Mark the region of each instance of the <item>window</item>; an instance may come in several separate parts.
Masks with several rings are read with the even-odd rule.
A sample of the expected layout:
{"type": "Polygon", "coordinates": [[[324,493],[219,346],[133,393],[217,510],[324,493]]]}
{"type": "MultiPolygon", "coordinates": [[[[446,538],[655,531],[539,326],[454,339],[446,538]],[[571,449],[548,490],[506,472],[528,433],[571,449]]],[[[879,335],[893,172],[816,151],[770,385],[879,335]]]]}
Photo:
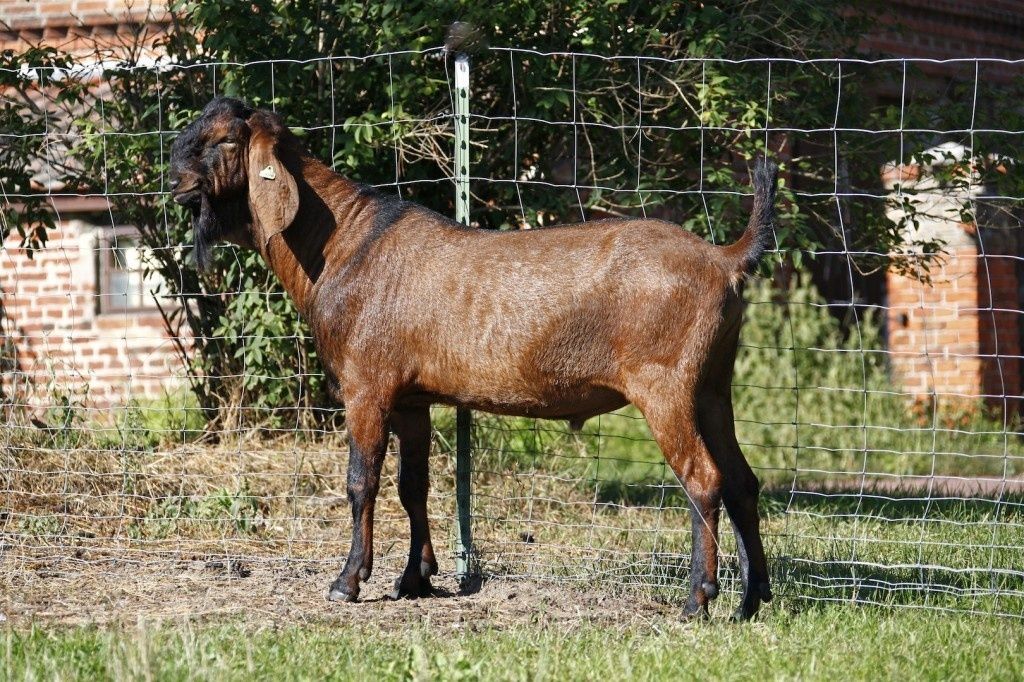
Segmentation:
{"type": "Polygon", "coordinates": [[[97,294],[98,312],[102,313],[147,311],[156,309],[152,292],[161,288],[159,276],[154,273],[146,277],[145,270],[147,251],[134,228],[119,227],[112,230],[103,230],[98,241],[97,294]]]}

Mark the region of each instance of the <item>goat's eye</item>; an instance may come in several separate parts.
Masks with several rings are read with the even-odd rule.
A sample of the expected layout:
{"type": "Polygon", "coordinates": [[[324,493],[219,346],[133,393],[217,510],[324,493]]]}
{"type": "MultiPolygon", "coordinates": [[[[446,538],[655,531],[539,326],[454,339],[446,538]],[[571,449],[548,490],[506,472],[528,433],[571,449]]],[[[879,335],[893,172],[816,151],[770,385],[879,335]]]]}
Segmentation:
{"type": "Polygon", "coordinates": [[[217,146],[226,149],[232,149],[237,146],[237,142],[232,139],[226,139],[219,142],[217,146]]]}

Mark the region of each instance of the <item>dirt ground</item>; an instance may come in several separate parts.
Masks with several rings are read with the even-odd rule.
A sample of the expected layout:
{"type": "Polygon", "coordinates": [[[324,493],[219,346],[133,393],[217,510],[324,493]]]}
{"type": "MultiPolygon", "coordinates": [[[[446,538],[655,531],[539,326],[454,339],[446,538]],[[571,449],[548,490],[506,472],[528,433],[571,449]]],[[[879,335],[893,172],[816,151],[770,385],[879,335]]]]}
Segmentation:
{"type": "MultiPolygon", "coordinates": [[[[409,524],[397,498],[394,461],[387,462],[377,508],[378,563],[357,604],[327,603],[326,590],[342,565],[350,520],[344,493],[344,458],[326,448],[293,453],[272,449],[239,451],[190,445],[151,455],[96,449],[20,449],[15,464],[0,472],[8,494],[0,499],[0,615],[11,623],[133,623],[140,619],[236,619],[257,624],[320,621],[398,628],[425,621],[455,628],[588,620],[623,622],[675,613],[677,608],[624,593],[605,581],[593,587],[570,581],[491,578],[471,594],[461,593],[453,575],[451,462],[439,456],[432,461],[431,525],[443,575],[434,577],[435,597],[395,602],[385,599],[404,562],[409,524]]],[[[553,560],[571,561],[573,545],[585,540],[600,548],[605,540],[588,526],[595,520],[590,493],[550,477],[495,476],[476,503],[484,518],[478,530],[492,556],[502,556],[515,573],[551,574],[553,560]],[[529,490],[543,501],[530,506],[535,524],[526,523],[522,500],[529,490]]],[[[626,543],[631,523],[647,528],[653,520],[622,510],[601,525],[609,543],[626,543]]]]}
{"type": "Polygon", "coordinates": [[[454,576],[434,576],[434,597],[393,601],[386,597],[396,573],[384,571],[365,584],[358,603],[335,603],[326,601],[327,586],[336,575],[337,569],[310,564],[285,566],[210,560],[179,563],[174,567],[115,565],[78,566],[66,573],[54,569],[32,572],[8,583],[11,589],[0,601],[0,613],[15,626],[37,622],[65,625],[135,623],[140,620],[240,620],[257,626],[292,623],[325,623],[375,626],[385,630],[401,629],[417,623],[455,629],[504,628],[519,624],[570,625],[584,622],[622,625],[651,623],[678,615],[678,607],[628,595],[612,595],[605,589],[583,591],[579,585],[491,578],[468,592],[461,592],[454,576]]]}
{"type": "MultiPolygon", "coordinates": [[[[134,623],[139,620],[232,619],[255,624],[322,622],[400,629],[419,622],[449,628],[509,627],[524,623],[653,625],[677,618],[685,585],[685,555],[690,546],[688,512],[682,499],[595,505],[593,488],[556,471],[480,472],[475,482],[474,541],[495,572],[524,578],[487,580],[475,593],[461,593],[453,576],[451,461],[438,456],[432,462],[431,525],[443,575],[434,579],[436,597],[395,602],[384,599],[403,564],[409,524],[397,498],[394,460],[387,463],[377,510],[378,557],[375,573],[356,604],[327,603],[325,595],[347,549],[350,519],[344,493],[344,459],[328,448],[304,450],[213,448],[190,445],[154,454],[104,449],[19,449],[6,467],[0,462],[0,619],[15,623],[134,623]],[[672,586],[670,601],[655,601],[666,594],[665,584],[672,586]],[[582,582],[584,575],[602,577],[593,583],[582,582]],[[539,581],[524,576],[563,576],[539,581]]],[[[763,526],[772,552],[794,552],[824,566],[836,556],[834,546],[867,532],[889,532],[873,545],[861,542],[862,555],[884,567],[922,561],[919,547],[937,553],[933,563],[976,571],[979,564],[969,551],[954,555],[954,545],[986,547],[985,563],[1017,572],[1016,521],[1004,517],[997,540],[1007,545],[996,556],[986,516],[950,525],[939,516],[927,527],[917,523],[928,509],[913,510],[910,530],[901,517],[866,532],[845,520],[869,519],[859,507],[821,514],[771,512],[763,526]]],[[[826,494],[860,503],[865,496],[929,501],[935,498],[993,500],[1024,492],[1022,479],[846,477],[823,484],[801,482],[800,499],[812,504],[826,494]]],[[[737,601],[736,594],[724,594],[715,607],[724,617],[737,601]]],[[[815,573],[794,589],[805,592],[819,579],[815,573]]],[[[822,584],[843,586],[838,577],[825,574],[822,584]]],[[[731,553],[729,533],[723,533],[723,554],[731,553]]],[[[793,506],[790,493],[776,497],[793,506]]]]}

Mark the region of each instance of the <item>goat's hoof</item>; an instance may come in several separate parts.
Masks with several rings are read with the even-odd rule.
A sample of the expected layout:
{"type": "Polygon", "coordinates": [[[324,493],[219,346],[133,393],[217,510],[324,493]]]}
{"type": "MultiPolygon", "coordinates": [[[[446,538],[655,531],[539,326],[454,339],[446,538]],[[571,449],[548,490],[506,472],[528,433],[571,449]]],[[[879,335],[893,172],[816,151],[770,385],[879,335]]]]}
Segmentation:
{"type": "Polygon", "coordinates": [[[358,594],[353,594],[337,589],[331,589],[327,597],[328,601],[349,603],[356,602],[358,598],[358,594]]]}
{"type": "Polygon", "coordinates": [[[415,598],[431,596],[433,592],[432,586],[428,577],[424,577],[415,573],[411,573],[407,571],[395,581],[393,589],[389,594],[389,598],[396,601],[404,597],[411,598],[415,598]]]}
{"type": "Polygon", "coordinates": [[[681,619],[684,623],[706,621],[710,619],[709,613],[706,607],[700,607],[695,610],[691,610],[687,608],[684,608],[681,615],[681,619]]]}
{"type": "Polygon", "coordinates": [[[698,600],[695,596],[691,595],[682,609],[681,618],[684,622],[692,622],[710,619],[707,602],[698,600]]]}
{"type": "Polygon", "coordinates": [[[753,619],[759,611],[761,600],[755,596],[750,597],[746,597],[742,600],[740,605],[732,615],[730,619],[733,622],[744,622],[753,619]]]}
{"type": "Polygon", "coordinates": [[[335,602],[344,602],[349,603],[357,601],[359,593],[358,585],[354,588],[350,588],[344,584],[337,581],[330,587],[327,597],[328,601],[335,602]]]}
{"type": "Polygon", "coordinates": [[[695,588],[688,598],[682,610],[682,619],[685,621],[706,620],[710,618],[709,609],[709,603],[719,595],[719,584],[715,581],[702,581],[699,587],[695,588]]]}

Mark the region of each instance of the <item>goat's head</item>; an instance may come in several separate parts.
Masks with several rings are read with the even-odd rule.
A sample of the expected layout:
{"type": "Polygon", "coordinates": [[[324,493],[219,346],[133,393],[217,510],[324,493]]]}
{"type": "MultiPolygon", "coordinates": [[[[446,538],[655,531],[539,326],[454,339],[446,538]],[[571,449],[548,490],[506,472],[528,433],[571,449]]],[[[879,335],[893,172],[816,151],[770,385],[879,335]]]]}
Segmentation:
{"type": "Polygon", "coordinates": [[[206,268],[210,260],[210,247],[222,240],[253,248],[263,249],[272,236],[285,230],[294,219],[298,209],[298,193],[294,177],[281,160],[279,151],[282,141],[296,142],[277,114],[252,109],[237,99],[215,98],[204,109],[201,116],[179,133],[171,148],[170,169],[170,186],[173,199],[192,210],[195,256],[199,268],[206,268]]]}

